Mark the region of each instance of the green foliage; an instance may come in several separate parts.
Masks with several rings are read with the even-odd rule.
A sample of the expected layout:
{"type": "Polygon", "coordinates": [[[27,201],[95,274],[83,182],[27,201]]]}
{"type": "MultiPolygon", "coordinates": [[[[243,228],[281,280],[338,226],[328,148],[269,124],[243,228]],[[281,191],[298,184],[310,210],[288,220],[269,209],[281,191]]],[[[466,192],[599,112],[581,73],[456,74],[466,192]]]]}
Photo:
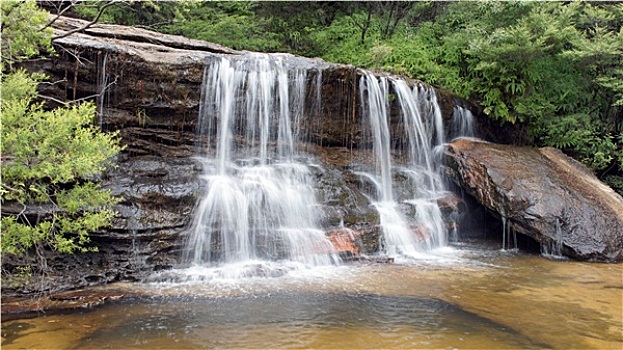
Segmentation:
{"type": "Polygon", "coordinates": [[[369,67],[373,68],[380,68],[386,70],[419,78],[431,84],[440,84],[446,80],[456,78],[457,72],[455,68],[443,64],[436,59],[441,44],[436,36],[435,25],[425,24],[420,26],[418,33],[404,32],[399,32],[390,40],[386,42],[387,48],[386,50],[387,54],[383,56],[374,55],[374,51],[371,51],[369,67]]]}
{"type": "Polygon", "coordinates": [[[258,17],[250,10],[256,5],[252,2],[202,2],[189,9],[183,21],[176,21],[163,27],[164,32],[218,43],[236,49],[265,52],[272,51],[279,51],[283,49],[282,41],[284,37],[271,31],[269,21],[258,17]]]}
{"type": "MultiPolygon", "coordinates": [[[[108,147],[113,141],[113,135],[101,133],[91,125],[95,114],[95,106],[89,103],[46,111],[41,104],[32,103],[36,93],[36,83],[23,70],[6,76],[3,85],[2,121],[3,125],[2,136],[2,154],[9,166],[3,169],[3,181],[7,184],[17,181],[29,181],[44,177],[53,185],[97,174],[105,169],[105,161],[113,156],[118,151],[118,147],[108,147]]],[[[14,191],[8,199],[23,200],[24,198],[14,191]]]]}
{"type": "Polygon", "coordinates": [[[544,144],[556,147],[573,153],[575,157],[594,171],[605,169],[610,166],[613,162],[619,159],[623,153],[620,144],[616,143],[612,135],[608,134],[603,134],[603,129],[594,125],[586,124],[588,118],[582,118],[582,116],[567,116],[559,120],[549,123],[543,133],[543,140],[544,144]]]}
{"type": "Polygon", "coordinates": [[[623,176],[621,176],[609,175],[604,178],[605,183],[606,183],[617,192],[620,194],[623,193],[623,176]]]}
{"type": "Polygon", "coordinates": [[[324,49],[323,58],[329,61],[333,62],[357,65],[364,67],[367,60],[367,53],[372,44],[370,39],[366,44],[362,45],[359,38],[359,29],[353,23],[351,18],[345,16],[335,20],[331,25],[324,30],[312,34],[311,38],[314,42],[323,43],[324,49]]]}
{"type": "Polygon", "coordinates": [[[105,134],[92,126],[96,114],[94,105],[90,102],[46,111],[42,103],[37,103],[37,85],[44,77],[40,75],[30,75],[23,70],[12,70],[10,64],[51,49],[51,34],[45,26],[49,14],[36,8],[34,1],[2,2],[2,43],[3,53],[1,121],[2,121],[0,152],[2,156],[0,191],[2,206],[2,231],[0,251],[4,254],[25,255],[33,248],[39,253],[45,245],[59,252],[71,253],[77,251],[97,250],[89,245],[89,233],[109,225],[114,213],[108,208],[117,201],[107,191],[103,191],[95,181],[97,176],[107,168],[108,163],[121,149],[116,134],[105,134]],[[17,18],[21,19],[19,23],[13,21],[17,18]]]}
{"type": "Polygon", "coordinates": [[[44,242],[59,252],[87,251],[86,245],[89,241],[88,232],[107,226],[114,213],[105,208],[116,202],[111,195],[87,179],[104,171],[106,164],[120,149],[115,134],[101,133],[91,125],[96,110],[92,103],[46,111],[41,104],[33,103],[36,92],[36,82],[23,70],[4,76],[3,86],[2,121],[2,142],[0,149],[3,158],[1,191],[3,206],[22,208],[18,215],[2,215],[2,252],[21,255],[36,244],[44,242]],[[28,206],[37,206],[42,209],[36,217],[30,217],[28,206]]]}
{"type": "Polygon", "coordinates": [[[185,20],[192,9],[198,7],[198,2],[186,0],[168,1],[124,1],[116,2],[111,5],[109,1],[93,0],[88,0],[77,3],[74,10],[78,17],[89,20],[94,18],[106,7],[105,11],[102,12],[99,22],[104,23],[113,23],[134,26],[141,26],[152,27],[155,29],[160,29],[164,26],[172,23],[185,20]]]}
{"type": "Polygon", "coordinates": [[[53,33],[52,28],[46,27],[46,25],[49,20],[47,12],[37,8],[35,1],[15,1],[5,0],[0,2],[0,7],[2,14],[0,17],[2,29],[2,42],[1,46],[2,58],[2,70],[6,69],[3,65],[8,64],[10,67],[14,62],[32,57],[39,54],[40,51],[52,51],[51,40],[53,33]]]}

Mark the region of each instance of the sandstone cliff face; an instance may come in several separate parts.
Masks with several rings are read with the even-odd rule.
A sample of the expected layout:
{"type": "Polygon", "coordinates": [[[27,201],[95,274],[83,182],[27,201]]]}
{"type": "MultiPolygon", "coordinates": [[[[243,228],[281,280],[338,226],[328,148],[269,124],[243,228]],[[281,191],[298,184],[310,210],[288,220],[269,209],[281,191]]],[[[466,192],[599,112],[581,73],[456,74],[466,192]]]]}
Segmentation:
{"type": "Polygon", "coordinates": [[[527,148],[499,145],[471,139],[460,139],[446,146],[444,154],[447,175],[486,207],[507,221],[510,229],[533,238],[545,246],[550,252],[582,260],[616,261],[623,259],[623,199],[600,181],[582,165],[553,148],[527,148]]]}

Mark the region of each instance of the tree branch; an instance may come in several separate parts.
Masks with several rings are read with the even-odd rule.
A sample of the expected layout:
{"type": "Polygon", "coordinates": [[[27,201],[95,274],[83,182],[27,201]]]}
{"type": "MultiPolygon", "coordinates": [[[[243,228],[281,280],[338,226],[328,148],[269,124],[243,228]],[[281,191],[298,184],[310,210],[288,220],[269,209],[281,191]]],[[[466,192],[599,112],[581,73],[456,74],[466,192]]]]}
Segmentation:
{"type": "Polygon", "coordinates": [[[47,100],[63,105],[68,105],[81,102],[87,100],[94,98],[99,97],[104,93],[105,93],[107,89],[116,84],[117,80],[115,77],[115,80],[108,84],[102,89],[100,93],[94,94],[84,97],[81,98],[68,101],[62,101],[56,98],[50,96],[39,94],[38,93],[38,97],[47,100]]]}
{"type": "Polygon", "coordinates": [[[77,4],[78,0],[71,0],[71,1],[70,5],[69,5],[63,9],[60,10],[53,19],[52,19],[41,28],[38,30],[42,31],[49,27],[54,23],[67,11],[72,8],[77,4]]]}
{"type": "Polygon", "coordinates": [[[62,79],[57,81],[52,82],[42,81],[38,83],[41,85],[48,85],[53,86],[62,83],[66,83],[67,81],[67,79],[65,78],[62,79]]]}
{"type": "Polygon", "coordinates": [[[70,30],[62,34],[54,36],[51,41],[53,41],[66,37],[75,33],[83,31],[87,29],[98,22],[105,9],[110,6],[120,1],[118,0],[111,0],[100,8],[98,13],[95,18],[95,19],[81,27],[70,30]]]}
{"type": "Polygon", "coordinates": [[[84,63],[82,61],[83,59],[90,64],[93,64],[93,62],[82,57],[80,55],[82,52],[82,50],[79,50],[75,49],[75,52],[66,48],[61,45],[58,45],[59,47],[67,53],[72,56],[78,61],[80,62],[80,65],[84,65],[84,63]]]}

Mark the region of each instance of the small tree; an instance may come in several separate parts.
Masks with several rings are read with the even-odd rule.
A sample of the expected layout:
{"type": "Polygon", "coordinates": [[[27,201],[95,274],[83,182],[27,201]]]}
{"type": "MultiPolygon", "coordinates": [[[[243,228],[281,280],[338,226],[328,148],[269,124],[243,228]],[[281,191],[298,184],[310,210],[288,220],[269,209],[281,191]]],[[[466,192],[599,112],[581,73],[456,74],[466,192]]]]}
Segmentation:
{"type": "Polygon", "coordinates": [[[48,110],[40,102],[36,102],[38,82],[44,78],[40,75],[31,75],[24,71],[13,67],[19,61],[39,55],[41,50],[51,51],[52,31],[48,28],[49,14],[37,8],[34,1],[1,1],[2,19],[1,128],[1,138],[0,150],[2,162],[1,168],[0,191],[2,204],[1,251],[4,259],[7,253],[19,257],[34,253],[39,259],[39,268],[45,269],[45,259],[42,253],[46,247],[62,253],[94,251],[97,247],[89,247],[89,233],[109,225],[115,213],[108,208],[116,202],[109,192],[101,189],[95,180],[121,148],[116,134],[104,133],[92,126],[96,113],[94,103],[84,103],[48,110]]]}

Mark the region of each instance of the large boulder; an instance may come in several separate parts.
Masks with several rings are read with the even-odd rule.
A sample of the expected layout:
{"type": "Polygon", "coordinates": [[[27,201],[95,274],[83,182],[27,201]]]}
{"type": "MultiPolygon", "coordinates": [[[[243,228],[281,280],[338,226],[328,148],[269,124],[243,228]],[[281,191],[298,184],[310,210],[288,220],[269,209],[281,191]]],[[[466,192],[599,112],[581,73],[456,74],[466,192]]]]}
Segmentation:
{"type": "Polygon", "coordinates": [[[480,203],[506,221],[511,230],[531,237],[543,245],[559,248],[563,255],[581,260],[618,261],[623,260],[623,198],[600,181],[585,167],[554,148],[532,148],[495,144],[473,139],[457,139],[444,148],[444,166],[446,174],[480,203]]]}

